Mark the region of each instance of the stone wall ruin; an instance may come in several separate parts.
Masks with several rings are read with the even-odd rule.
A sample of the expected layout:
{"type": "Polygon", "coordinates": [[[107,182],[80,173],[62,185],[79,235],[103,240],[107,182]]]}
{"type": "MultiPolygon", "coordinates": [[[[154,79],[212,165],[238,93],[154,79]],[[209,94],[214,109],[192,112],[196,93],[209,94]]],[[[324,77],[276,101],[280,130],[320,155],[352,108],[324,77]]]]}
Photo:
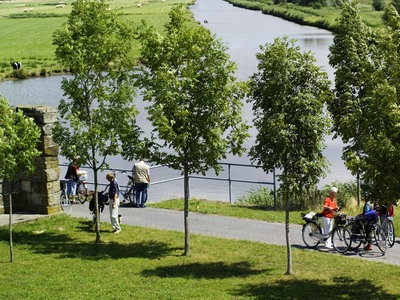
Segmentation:
{"type": "MultiPolygon", "coordinates": [[[[38,148],[43,154],[35,160],[36,168],[34,174],[22,176],[16,186],[17,192],[12,195],[13,212],[20,211],[26,211],[41,214],[52,214],[60,211],[59,199],[60,195],[60,189],[59,176],[60,172],[58,156],[59,152],[59,148],[52,138],[52,130],[58,114],[57,109],[53,107],[41,106],[18,106],[16,109],[22,110],[25,115],[33,118],[41,131],[40,143],[38,144],[38,148]]],[[[3,187],[0,183],[0,214],[9,213],[9,207],[8,196],[2,196],[3,187]]]]}

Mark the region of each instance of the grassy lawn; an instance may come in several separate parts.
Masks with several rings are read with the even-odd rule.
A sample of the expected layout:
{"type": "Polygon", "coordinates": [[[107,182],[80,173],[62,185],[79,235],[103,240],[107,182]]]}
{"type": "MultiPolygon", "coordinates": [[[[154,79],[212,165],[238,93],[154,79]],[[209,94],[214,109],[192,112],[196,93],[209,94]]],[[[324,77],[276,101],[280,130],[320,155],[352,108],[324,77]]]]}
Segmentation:
{"type": "Polygon", "coordinates": [[[320,299],[324,298],[339,299],[399,299],[400,288],[397,284],[400,267],[309,250],[293,248],[293,276],[284,275],[286,268],[286,251],[284,247],[252,242],[208,237],[197,235],[191,235],[191,257],[182,257],[184,240],[183,233],[150,229],[123,225],[123,231],[117,235],[112,234],[110,224],[102,224],[102,243],[95,244],[95,235],[90,221],[59,215],[13,226],[14,261],[9,263],[8,227],[0,227],[0,299],[7,299],[121,299],[320,299]]]}

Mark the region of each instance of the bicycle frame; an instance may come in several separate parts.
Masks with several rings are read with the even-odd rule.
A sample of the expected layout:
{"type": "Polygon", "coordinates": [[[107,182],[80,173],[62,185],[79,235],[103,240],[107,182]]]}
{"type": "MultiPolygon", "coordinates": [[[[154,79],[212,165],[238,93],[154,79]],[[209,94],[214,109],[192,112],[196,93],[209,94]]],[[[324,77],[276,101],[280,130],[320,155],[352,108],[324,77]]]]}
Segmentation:
{"type": "Polygon", "coordinates": [[[315,215],[310,219],[306,219],[303,214],[303,219],[307,222],[303,225],[302,234],[303,241],[307,247],[311,248],[315,248],[321,243],[326,241],[330,238],[332,238],[332,243],[335,250],[341,253],[347,251],[350,246],[351,242],[350,238],[351,234],[346,227],[346,215],[342,213],[335,215],[334,220],[335,220],[331,230],[328,234],[323,234],[322,231],[323,226],[322,221],[321,215],[315,215]]]}

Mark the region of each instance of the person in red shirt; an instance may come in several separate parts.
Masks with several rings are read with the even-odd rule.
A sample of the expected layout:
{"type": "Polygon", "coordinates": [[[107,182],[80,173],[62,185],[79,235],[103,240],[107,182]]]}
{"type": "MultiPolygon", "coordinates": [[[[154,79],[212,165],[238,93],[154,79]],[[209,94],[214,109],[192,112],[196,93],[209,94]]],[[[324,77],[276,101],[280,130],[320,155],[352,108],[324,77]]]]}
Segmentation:
{"type": "MultiPolygon", "coordinates": [[[[336,196],[338,192],[338,188],[334,187],[333,186],[330,190],[329,196],[326,197],[324,201],[324,205],[322,213],[323,214],[322,221],[323,219],[324,234],[327,235],[331,232],[333,224],[333,219],[335,210],[336,211],[340,209],[338,208],[337,203],[336,196]]],[[[332,242],[332,238],[330,236],[325,242],[325,247],[329,249],[333,248],[332,242]]]]}

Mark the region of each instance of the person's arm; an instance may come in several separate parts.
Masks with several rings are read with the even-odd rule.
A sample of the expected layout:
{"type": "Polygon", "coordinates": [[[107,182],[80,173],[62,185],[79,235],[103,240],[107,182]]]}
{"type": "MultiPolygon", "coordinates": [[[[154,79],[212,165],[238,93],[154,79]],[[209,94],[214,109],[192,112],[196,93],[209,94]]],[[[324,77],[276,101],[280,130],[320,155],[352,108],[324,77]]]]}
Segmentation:
{"type": "Polygon", "coordinates": [[[113,182],[114,187],[113,188],[114,192],[113,199],[113,208],[115,208],[117,204],[117,200],[119,192],[119,191],[118,187],[117,187],[115,182],[113,182]]]}

